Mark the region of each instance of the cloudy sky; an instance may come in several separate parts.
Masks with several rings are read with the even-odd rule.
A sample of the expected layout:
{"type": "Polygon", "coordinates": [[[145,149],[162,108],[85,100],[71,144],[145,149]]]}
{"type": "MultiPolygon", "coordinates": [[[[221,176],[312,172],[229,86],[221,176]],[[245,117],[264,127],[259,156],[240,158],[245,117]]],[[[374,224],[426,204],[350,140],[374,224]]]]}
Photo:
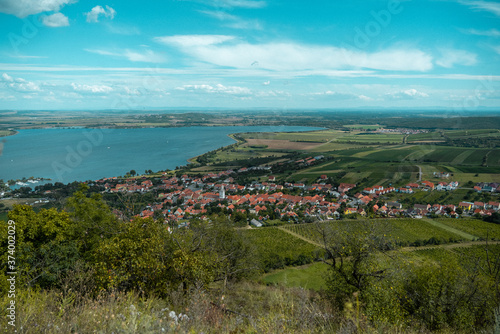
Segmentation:
{"type": "Polygon", "coordinates": [[[344,1],[322,0],[153,0],[145,1],[115,0],[111,2],[87,0],[0,0],[0,109],[89,109],[129,109],[191,107],[249,108],[258,107],[287,109],[302,108],[419,108],[436,107],[454,110],[480,110],[484,107],[500,107],[500,2],[481,0],[358,0],[344,1]]]}

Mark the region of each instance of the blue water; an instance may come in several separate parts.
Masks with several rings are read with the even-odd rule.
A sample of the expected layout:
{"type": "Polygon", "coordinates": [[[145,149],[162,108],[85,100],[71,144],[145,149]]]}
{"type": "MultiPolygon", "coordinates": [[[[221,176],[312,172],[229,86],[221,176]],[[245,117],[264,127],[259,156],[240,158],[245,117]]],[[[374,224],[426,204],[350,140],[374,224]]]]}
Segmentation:
{"type": "MultiPolygon", "coordinates": [[[[3,152],[0,158],[0,179],[7,180],[33,176],[53,179],[52,182],[61,182],[66,183],[76,181],[96,180],[104,177],[121,176],[133,169],[141,174],[150,169],[154,171],[170,169],[186,164],[188,159],[235,142],[226,135],[233,133],[255,132],[309,131],[319,129],[310,127],[274,126],[262,126],[252,127],[238,126],[236,127],[197,127],[130,129],[48,129],[20,130],[17,135],[6,137],[3,143],[3,152]]],[[[0,141],[0,152],[2,144],[0,141]]]]}

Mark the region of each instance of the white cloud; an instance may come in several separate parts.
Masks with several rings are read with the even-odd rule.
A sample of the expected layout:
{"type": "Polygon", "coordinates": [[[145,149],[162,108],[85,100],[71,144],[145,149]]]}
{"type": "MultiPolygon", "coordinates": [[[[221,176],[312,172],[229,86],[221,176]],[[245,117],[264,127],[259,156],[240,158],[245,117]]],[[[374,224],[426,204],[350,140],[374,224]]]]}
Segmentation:
{"type": "Polygon", "coordinates": [[[256,20],[247,20],[237,16],[230,14],[225,11],[221,10],[205,10],[200,12],[211,17],[219,20],[225,22],[224,26],[235,29],[259,30],[263,29],[260,21],[256,20]]]}
{"type": "Polygon", "coordinates": [[[109,32],[116,34],[123,35],[140,35],[140,29],[134,26],[130,26],[113,23],[113,24],[109,23],[105,25],[109,32]]]}
{"type": "Polygon", "coordinates": [[[235,39],[235,36],[221,35],[174,35],[170,36],[156,37],[153,39],[160,43],[170,45],[186,48],[208,46],[219,44],[235,39]]]}
{"type": "Polygon", "coordinates": [[[51,11],[59,11],[62,6],[75,2],[74,0],[2,0],[0,3],[0,12],[14,15],[20,18],[23,18],[27,16],[44,12],[51,11]]]}
{"type": "Polygon", "coordinates": [[[242,8],[254,9],[261,8],[267,6],[267,2],[262,0],[191,0],[191,1],[204,3],[205,4],[217,8],[237,8],[235,7],[242,8]]]}
{"type": "Polygon", "coordinates": [[[41,91],[40,87],[36,84],[33,82],[28,81],[22,78],[14,78],[7,74],[8,73],[3,73],[2,76],[2,82],[8,87],[13,90],[20,92],[36,92],[41,91]]]}
{"type": "Polygon", "coordinates": [[[415,49],[388,49],[372,53],[368,53],[360,51],[353,51],[337,47],[278,42],[261,44],[252,44],[245,42],[239,42],[234,36],[218,35],[178,35],[158,37],[154,40],[164,44],[179,47],[187,54],[202,61],[220,66],[244,69],[258,63],[260,68],[267,70],[285,71],[326,70],[352,68],[366,68],[382,70],[409,71],[426,71],[433,68],[432,57],[422,51],[415,49]]]}
{"type": "Polygon", "coordinates": [[[477,60],[476,54],[464,50],[446,49],[441,49],[441,58],[436,60],[436,64],[443,67],[448,68],[452,68],[455,64],[459,65],[463,65],[470,66],[476,64],[477,60]]]}
{"type": "Polygon", "coordinates": [[[468,1],[462,0],[464,1],[458,1],[461,3],[468,6],[473,9],[479,10],[488,11],[498,16],[500,16],[500,3],[498,2],[478,1],[468,1]]]}
{"type": "Polygon", "coordinates": [[[270,85],[271,82],[269,81],[264,81],[266,82],[261,83],[266,86],[269,85],[270,85]]]}
{"type": "Polygon", "coordinates": [[[194,85],[184,85],[180,87],[174,88],[177,90],[192,92],[201,91],[201,92],[210,93],[226,94],[233,95],[251,95],[252,93],[250,89],[245,87],[233,86],[225,86],[221,84],[217,84],[213,86],[206,84],[202,84],[198,85],[196,84],[194,85]]]}
{"type": "Polygon", "coordinates": [[[99,16],[103,15],[108,18],[113,19],[116,14],[116,11],[112,8],[110,6],[106,5],[106,9],[105,10],[102,6],[98,5],[98,6],[93,7],[91,11],[87,13],[86,14],[87,18],[87,22],[98,22],[99,16]]]}
{"type": "Polygon", "coordinates": [[[2,76],[3,81],[6,82],[12,82],[15,80],[12,77],[5,73],[3,73],[2,76]]]}
{"type": "Polygon", "coordinates": [[[53,13],[55,14],[44,16],[42,18],[42,22],[45,26],[50,27],[58,27],[69,26],[69,22],[68,17],[61,13],[53,13]]]}
{"type": "Polygon", "coordinates": [[[417,90],[412,88],[412,89],[403,90],[386,94],[386,96],[392,99],[398,100],[405,99],[413,99],[426,98],[430,96],[426,93],[418,91],[417,90]]]}
{"type": "Polygon", "coordinates": [[[162,55],[155,52],[151,50],[146,50],[141,52],[139,51],[127,50],[113,51],[94,49],[84,49],[85,51],[101,55],[127,58],[129,61],[136,62],[141,62],[160,63],[165,62],[166,58],[162,55]]]}
{"type": "Polygon", "coordinates": [[[143,62],[160,63],[165,61],[165,57],[151,50],[147,50],[144,52],[138,52],[129,50],[125,50],[124,56],[129,60],[135,62],[143,62]]]}
{"type": "Polygon", "coordinates": [[[467,34],[474,35],[482,36],[495,37],[500,37],[500,31],[496,29],[485,30],[485,31],[473,29],[461,29],[461,31],[467,34]]]}
{"type": "Polygon", "coordinates": [[[367,101],[372,101],[373,99],[367,96],[363,95],[359,95],[358,97],[360,100],[367,101]]]}
{"type": "Polygon", "coordinates": [[[267,5],[266,1],[254,0],[216,0],[218,1],[214,1],[214,5],[225,7],[231,7],[250,8],[261,8],[266,6],[267,5]]]}
{"type": "Polygon", "coordinates": [[[84,92],[95,93],[95,94],[112,92],[114,89],[111,87],[104,85],[89,85],[81,84],[71,83],[71,85],[75,91],[84,92]]]}
{"type": "Polygon", "coordinates": [[[336,91],[328,90],[327,91],[310,93],[309,95],[317,97],[324,97],[329,99],[340,100],[362,99],[360,96],[352,93],[345,93],[336,91]]]}
{"type": "Polygon", "coordinates": [[[495,45],[497,46],[492,46],[492,48],[496,53],[500,55],[500,45],[495,45]]]}

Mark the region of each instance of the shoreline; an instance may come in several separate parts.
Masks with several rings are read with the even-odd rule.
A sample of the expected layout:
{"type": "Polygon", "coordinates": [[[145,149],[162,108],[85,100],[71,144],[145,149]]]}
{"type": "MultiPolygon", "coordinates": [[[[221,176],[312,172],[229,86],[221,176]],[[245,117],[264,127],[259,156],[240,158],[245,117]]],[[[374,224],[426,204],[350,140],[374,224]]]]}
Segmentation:
{"type": "MultiPolygon", "coordinates": [[[[195,164],[197,158],[202,156],[209,152],[205,152],[205,153],[198,155],[188,159],[187,160],[188,163],[195,164]]],[[[226,136],[236,141],[236,144],[240,142],[238,139],[234,138],[234,135],[240,134],[238,133],[230,133],[232,134],[227,134],[226,136]]],[[[235,144],[235,143],[230,144],[225,146],[220,147],[222,148],[226,148],[228,146],[235,144]]]]}
{"type": "Polygon", "coordinates": [[[16,135],[20,132],[17,130],[0,130],[0,132],[3,131],[10,131],[11,133],[3,135],[4,134],[0,134],[0,138],[2,138],[16,135]]]}

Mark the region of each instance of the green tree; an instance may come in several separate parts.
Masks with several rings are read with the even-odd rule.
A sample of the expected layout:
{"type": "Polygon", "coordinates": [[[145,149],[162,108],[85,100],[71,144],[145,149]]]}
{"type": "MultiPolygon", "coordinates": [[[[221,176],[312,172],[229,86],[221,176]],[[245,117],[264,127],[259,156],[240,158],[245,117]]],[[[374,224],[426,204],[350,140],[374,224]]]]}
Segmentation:
{"type": "MultiPolygon", "coordinates": [[[[64,277],[80,258],[77,242],[71,237],[72,223],[67,213],[63,211],[59,212],[55,209],[43,209],[36,213],[30,205],[15,205],[8,215],[9,219],[15,222],[15,235],[16,245],[15,254],[18,276],[22,285],[46,287],[57,286],[59,278],[64,277]]],[[[7,249],[8,236],[6,223],[1,225],[1,242],[3,249],[7,249]]],[[[7,252],[2,262],[3,269],[7,269],[7,252]]]]}
{"type": "Polygon", "coordinates": [[[368,221],[361,221],[357,222],[351,222],[342,228],[328,224],[318,224],[318,229],[322,237],[322,244],[326,253],[326,257],[324,261],[329,267],[327,280],[328,292],[332,299],[334,305],[339,309],[343,309],[345,302],[351,298],[354,292],[359,292],[361,299],[365,298],[365,293],[368,287],[376,280],[380,280],[385,278],[387,268],[380,267],[375,259],[375,255],[392,247],[390,242],[385,236],[387,233],[382,226],[374,224],[368,221]]]}

